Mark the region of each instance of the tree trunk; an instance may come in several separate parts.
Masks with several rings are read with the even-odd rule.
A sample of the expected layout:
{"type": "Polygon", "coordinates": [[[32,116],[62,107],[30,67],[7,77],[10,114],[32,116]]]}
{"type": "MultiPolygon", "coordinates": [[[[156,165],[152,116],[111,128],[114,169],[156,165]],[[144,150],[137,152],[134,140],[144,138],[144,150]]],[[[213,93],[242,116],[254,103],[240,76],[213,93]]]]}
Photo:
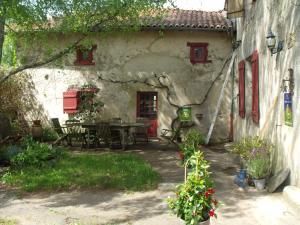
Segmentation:
{"type": "Polygon", "coordinates": [[[3,0],[0,0],[0,13],[1,11],[0,18],[0,66],[2,62],[3,49],[4,37],[5,21],[5,9],[4,5],[3,0]]]}

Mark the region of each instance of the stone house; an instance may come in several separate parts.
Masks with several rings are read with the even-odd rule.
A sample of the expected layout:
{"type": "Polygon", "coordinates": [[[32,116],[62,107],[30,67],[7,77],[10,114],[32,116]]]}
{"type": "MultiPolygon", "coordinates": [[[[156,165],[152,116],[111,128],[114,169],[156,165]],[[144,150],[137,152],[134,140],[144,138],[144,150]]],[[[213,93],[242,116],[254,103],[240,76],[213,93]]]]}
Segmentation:
{"type": "MultiPolygon", "coordinates": [[[[191,107],[193,121],[195,125],[203,134],[207,133],[223,81],[222,68],[231,52],[231,23],[223,16],[222,12],[209,12],[173,9],[168,11],[168,15],[160,21],[153,21],[149,24],[142,26],[140,31],[125,35],[116,33],[104,37],[99,33],[95,32],[88,37],[93,46],[87,51],[80,48],[62,59],[63,67],[52,65],[40,68],[29,70],[35,89],[35,97],[43,109],[45,115],[49,118],[58,117],[62,122],[70,116],[67,112],[73,112],[77,108],[64,108],[64,100],[63,93],[75,87],[79,87],[87,83],[92,84],[100,89],[96,96],[105,104],[101,111],[101,119],[108,119],[114,117],[119,117],[126,121],[133,122],[138,117],[150,117],[152,126],[148,134],[153,137],[158,137],[162,128],[170,128],[173,120],[177,117],[177,110],[183,106],[191,107]]],[[[229,86],[226,91],[226,97],[221,108],[221,112],[218,117],[213,135],[213,140],[223,140],[228,138],[230,111],[230,102],[231,90],[229,86]]],[[[53,42],[53,46],[65,46],[74,39],[74,34],[61,36],[58,42],[51,38],[48,43],[53,42]]]]}
{"type": "Polygon", "coordinates": [[[278,0],[227,0],[228,13],[228,17],[232,19],[236,27],[236,45],[240,45],[237,49],[237,58],[235,68],[235,77],[234,96],[236,96],[234,111],[234,139],[237,140],[243,137],[257,135],[265,137],[271,140],[275,145],[274,163],[275,171],[285,168],[289,168],[291,172],[290,181],[292,185],[300,186],[300,107],[299,103],[300,95],[300,57],[299,53],[300,39],[300,1],[294,0],[288,0],[284,1],[278,0]]]}

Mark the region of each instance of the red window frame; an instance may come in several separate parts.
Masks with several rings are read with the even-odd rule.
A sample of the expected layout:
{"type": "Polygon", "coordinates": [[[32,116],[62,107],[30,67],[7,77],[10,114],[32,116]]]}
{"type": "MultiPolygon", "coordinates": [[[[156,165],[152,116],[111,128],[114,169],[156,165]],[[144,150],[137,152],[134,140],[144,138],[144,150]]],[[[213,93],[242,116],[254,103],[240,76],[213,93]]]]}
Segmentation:
{"type": "Polygon", "coordinates": [[[97,47],[98,46],[94,45],[90,49],[84,50],[82,46],[78,46],[76,50],[76,61],[73,63],[76,65],[95,65],[95,62],[93,60],[93,52],[97,47]],[[84,54],[86,50],[88,55],[86,60],[85,58],[84,60],[84,54]]]}
{"type": "Polygon", "coordinates": [[[254,51],[251,58],[252,68],[252,118],[254,123],[259,124],[260,115],[259,108],[259,55],[257,51],[254,51]]]}
{"type": "Polygon", "coordinates": [[[207,60],[208,54],[208,43],[195,43],[189,42],[188,41],[187,46],[190,47],[190,61],[192,64],[201,63],[199,64],[210,63],[211,61],[212,60],[207,60]],[[200,48],[202,49],[202,53],[201,57],[197,57],[196,49],[197,50],[198,49],[200,48]]]}
{"type": "Polygon", "coordinates": [[[239,73],[239,115],[241,118],[245,118],[245,60],[241,60],[238,65],[239,73]]]}

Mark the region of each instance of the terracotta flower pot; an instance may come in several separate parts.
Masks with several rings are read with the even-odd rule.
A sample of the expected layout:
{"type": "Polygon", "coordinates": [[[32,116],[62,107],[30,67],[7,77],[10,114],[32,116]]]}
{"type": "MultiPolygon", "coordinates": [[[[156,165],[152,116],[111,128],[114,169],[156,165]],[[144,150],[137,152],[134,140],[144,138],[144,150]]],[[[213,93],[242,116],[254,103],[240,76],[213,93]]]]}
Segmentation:
{"type": "Polygon", "coordinates": [[[210,219],[205,220],[207,221],[199,222],[198,225],[210,225],[210,219]]]}
{"type": "Polygon", "coordinates": [[[41,140],[43,133],[43,129],[41,124],[41,120],[35,120],[34,119],[33,124],[31,128],[31,132],[32,136],[35,140],[41,140]]]}

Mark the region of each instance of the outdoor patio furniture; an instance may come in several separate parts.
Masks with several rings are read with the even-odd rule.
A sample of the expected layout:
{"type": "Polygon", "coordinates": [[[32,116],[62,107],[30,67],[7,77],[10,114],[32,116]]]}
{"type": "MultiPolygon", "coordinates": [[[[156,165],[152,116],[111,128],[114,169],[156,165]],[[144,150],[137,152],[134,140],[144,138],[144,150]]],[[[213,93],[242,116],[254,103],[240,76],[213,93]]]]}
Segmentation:
{"type": "Polygon", "coordinates": [[[120,132],[121,137],[121,141],[122,149],[125,150],[128,145],[129,130],[132,128],[140,127],[144,127],[146,125],[142,123],[112,123],[111,121],[110,126],[112,131],[115,130],[119,130],[120,132]]]}
{"type": "MultiPolygon", "coordinates": [[[[96,135],[98,139],[98,143],[101,145],[102,143],[104,146],[108,146],[111,147],[112,142],[112,138],[110,129],[109,122],[101,122],[97,124],[97,133],[96,135]]],[[[119,139],[120,141],[120,138],[119,139]]]]}
{"type": "Polygon", "coordinates": [[[149,141],[148,133],[148,129],[150,126],[150,120],[147,118],[137,118],[136,121],[137,123],[141,123],[145,125],[143,126],[135,127],[135,130],[133,134],[134,140],[135,145],[138,142],[144,142],[148,143],[149,141]]]}
{"type": "Polygon", "coordinates": [[[180,136],[180,130],[163,129],[162,130],[160,137],[165,140],[169,143],[167,144],[173,144],[178,145],[177,140],[180,136]]]}
{"type": "Polygon", "coordinates": [[[72,119],[70,119],[65,121],[65,126],[67,130],[69,140],[71,145],[72,145],[72,141],[74,140],[78,142],[82,142],[83,141],[83,137],[85,133],[81,126],[80,120],[72,119]]]}
{"type": "Polygon", "coordinates": [[[54,145],[64,142],[62,141],[66,141],[69,146],[71,144],[70,141],[67,129],[67,127],[63,127],[61,126],[58,118],[51,118],[52,124],[52,125],[54,129],[58,135],[59,136],[57,140],[53,143],[54,145]]]}
{"type": "Polygon", "coordinates": [[[83,123],[82,122],[81,127],[85,129],[85,131],[82,136],[83,138],[82,147],[90,148],[91,146],[95,147],[100,145],[99,140],[97,135],[98,125],[99,124],[95,123],[90,122],[88,123],[83,123]]]}

